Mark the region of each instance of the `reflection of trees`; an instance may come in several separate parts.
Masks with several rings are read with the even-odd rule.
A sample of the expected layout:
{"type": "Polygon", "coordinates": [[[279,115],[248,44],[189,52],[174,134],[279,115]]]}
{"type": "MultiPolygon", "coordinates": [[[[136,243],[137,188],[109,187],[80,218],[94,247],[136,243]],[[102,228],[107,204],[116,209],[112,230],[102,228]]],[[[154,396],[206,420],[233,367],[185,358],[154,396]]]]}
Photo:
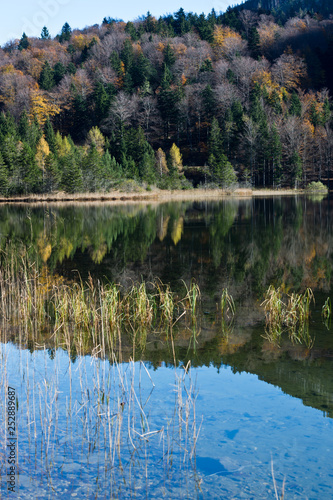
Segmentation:
{"type": "Polygon", "coordinates": [[[46,263],[50,271],[69,273],[71,269],[77,269],[85,276],[89,273],[117,280],[122,272],[128,272],[131,279],[150,279],[155,275],[176,288],[180,279],[190,280],[193,276],[200,285],[201,290],[212,298],[218,294],[221,288],[227,286],[236,299],[246,292],[249,297],[252,291],[260,296],[272,281],[277,286],[283,284],[300,290],[307,287],[329,291],[332,272],[333,243],[328,202],[315,203],[305,198],[228,200],[218,202],[170,203],[153,206],[82,206],[28,208],[21,206],[0,206],[0,248],[5,249],[9,242],[13,251],[18,251],[19,245],[23,245],[27,250],[30,259],[38,259],[40,263],[46,263]]]}

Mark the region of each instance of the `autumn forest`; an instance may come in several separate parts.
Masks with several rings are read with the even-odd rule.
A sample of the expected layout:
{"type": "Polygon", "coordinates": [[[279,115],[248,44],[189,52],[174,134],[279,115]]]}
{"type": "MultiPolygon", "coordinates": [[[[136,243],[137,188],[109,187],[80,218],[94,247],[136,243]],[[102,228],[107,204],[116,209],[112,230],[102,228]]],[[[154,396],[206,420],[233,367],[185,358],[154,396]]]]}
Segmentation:
{"type": "Polygon", "coordinates": [[[223,187],[238,185],[258,187],[305,187],[310,181],[320,181],[329,186],[332,177],[333,131],[331,94],[333,87],[333,8],[324,0],[320,8],[314,0],[273,0],[261,1],[250,0],[219,15],[214,10],[206,16],[180,11],[157,19],[149,13],[131,23],[105,16],[101,24],[74,30],[65,22],[59,35],[52,39],[46,26],[37,39],[23,33],[21,39],[8,41],[0,50],[0,195],[5,196],[33,193],[48,193],[61,190],[69,193],[107,191],[122,185],[179,189],[188,189],[194,186],[223,187]]]}

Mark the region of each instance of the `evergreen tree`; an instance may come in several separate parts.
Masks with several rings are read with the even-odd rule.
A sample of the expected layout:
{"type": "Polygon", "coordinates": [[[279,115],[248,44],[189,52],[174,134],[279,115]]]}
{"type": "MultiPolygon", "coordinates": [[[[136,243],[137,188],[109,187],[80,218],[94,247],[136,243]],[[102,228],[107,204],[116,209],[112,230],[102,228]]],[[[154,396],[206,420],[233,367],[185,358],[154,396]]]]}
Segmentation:
{"type": "Polygon", "coordinates": [[[164,49],[163,53],[164,57],[164,65],[169,68],[175,63],[176,59],[174,52],[169,43],[168,43],[164,49]]]}
{"type": "Polygon", "coordinates": [[[39,37],[43,40],[47,40],[51,39],[51,37],[47,27],[45,25],[42,29],[41,33],[41,37],[39,37]]]}
{"type": "Polygon", "coordinates": [[[130,35],[132,40],[134,41],[138,40],[138,35],[134,25],[133,22],[128,21],[125,27],[125,32],[129,34],[130,35]]]}
{"type": "Polygon", "coordinates": [[[57,62],[54,66],[53,72],[53,76],[55,84],[58,85],[66,73],[66,68],[61,62],[57,62]]]}
{"type": "Polygon", "coordinates": [[[61,30],[61,32],[59,36],[59,42],[62,43],[70,40],[72,32],[70,25],[66,22],[63,26],[61,30]]]}
{"type": "Polygon", "coordinates": [[[61,173],[59,167],[58,161],[52,152],[46,157],[45,161],[44,188],[45,192],[51,192],[55,191],[59,188],[61,180],[61,173]]]}
{"type": "Polygon", "coordinates": [[[64,190],[65,191],[72,194],[78,192],[82,191],[83,183],[82,172],[73,154],[69,154],[62,159],[62,168],[63,172],[61,181],[61,185],[64,190]]]}
{"type": "Polygon", "coordinates": [[[131,74],[133,82],[134,87],[142,87],[145,81],[151,81],[154,76],[155,72],[148,58],[147,59],[141,51],[137,58],[136,63],[132,66],[131,70],[131,74]]]}
{"type": "Polygon", "coordinates": [[[49,146],[51,152],[54,154],[56,153],[56,142],[54,130],[51,122],[49,118],[50,117],[48,117],[45,123],[44,128],[44,135],[47,142],[49,146]]]}
{"type": "Polygon", "coordinates": [[[296,92],[294,91],[291,96],[290,101],[289,110],[289,114],[292,115],[300,117],[302,109],[300,100],[296,92]]]}
{"type": "Polygon", "coordinates": [[[97,82],[95,90],[93,96],[93,101],[95,105],[95,117],[97,124],[107,117],[111,102],[111,95],[106,89],[102,82],[97,82]]]}
{"type": "Polygon", "coordinates": [[[9,176],[8,169],[2,157],[1,152],[0,154],[0,194],[5,197],[8,193],[9,183],[9,176]]]}
{"type": "Polygon", "coordinates": [[[103,168],[102,155],[98,151],[95,144],[91,144],[87,154],[83,161],[82,167],[83,181],[83,190],[88,192],[92,192],[99,191],[103,186],[103,168]]]}
{"type": "Polygon", "coordinates": [[[209,149],[209,154],[208,163],[212,177],[225,188],[237,182],[237,177],[232,165],[227,159],[223,151],[223,141],[221,135],[221,131],[216,118],[214,117],[212,121],[208,145],[209,149]]]}
{"type": "Polygon", "coordinates": [[[260,53],[260,37],[258,31],[256,27],[252,27],[249,32],[248,39],[248,46],[252,57],[256,59],[257,59],[260,53]]]}
{"type": "Polygon", "coordinates": [[[300,181],[301,181],[302,177],[303,170],[302,169],[302,161],[300,156],[298,152],[294,151],[291,157],[290,164],[290,170],[291,178],[294,184],[294,188],[297,189],[300,181]]]}
{"type": "Polygon", "coordinates": [[[109,151],[107,150],[103,156],[103,167],[107,179],[117,179],[121,177],[123,172],[121,165],[118,163],[114,157],[110,155],[109,151]]]}
{"type": "Polygon", "coordinates": [[[211,119],[214,115],[216,108],[216,100],[211,85],[208,84],[203,90],[201,96],[202,94],[202,99],[206,116],[209,122],[211,119]]]}
{"type": "Polygon", "coordinates": [[[28,48],[30,45],[27,35],[24,32],[20,40],[18,47],[19,50],[21,51],[28,48]]]}
{"type": "Polygon", "coordinates": [[[280,137],[278,133],[277,126],[273,125],[270,132],[270,138],[269,142],[270,148],[270,154],[272,165],[272,177],[271,182],[273,187],[277,186],[281,183],[282,179],[282,170],[281,166],[282,152],[282,146],[280,137]]]}
{"type": "Polygon", "coordinates": [[[18,159],[19,150],[18,149],[18,143],[14,136],[8,135],[1,142],[1,151],[3,159],[5,163],[8,168],[10,175],[16,167],[18,159]]]}
{"type": "Polygon", "coordinates": [[[26,194],[31,193],[35,193],[40,192],[42,183],[42,172],[38,167],[35,160],[35,156],[32,150],[28,144],[23,143],[21,149],[18,156],[18,160],[14,177],[16,177],[16,189],[18,193],[26,194]]]}
{"type": "Polygon", "coordinates": [[[132,44],[130,40],[126,39],[124,42],[124,44],[120,55],[120,59],[123,61],[125,70],[126,72],[131,70],[134,58],[134,52],[132,44]]]}
{"type": "Polygon", "coordinates": [[[35,153],[36,147],[38,142],[42,136],[42,132],[37,119],[30,120],[25,110],[20,117],[19,126],[19,130],[20,138],[27,143],[35,153]]]}
{"type": "Polygon", "coordinates": [[[54,72],[50,66],[48,61],[45,61],[39,78],[39,82],[38,82],[41,88],[48,91],[52,89],[55,85],[54,72]]]}

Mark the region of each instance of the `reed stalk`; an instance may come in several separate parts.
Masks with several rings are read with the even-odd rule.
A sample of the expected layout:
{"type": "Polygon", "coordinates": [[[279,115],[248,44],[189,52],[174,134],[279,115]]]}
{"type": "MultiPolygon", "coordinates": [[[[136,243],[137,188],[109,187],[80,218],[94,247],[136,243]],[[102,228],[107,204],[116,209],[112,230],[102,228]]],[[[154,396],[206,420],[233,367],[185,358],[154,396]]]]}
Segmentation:
{"type": "Polygon", "coordinates": [[[310,307],[312,302],[314,302],[314,296],[312,291],[309,287],[303,294],[292,293],[283,295],[280,287],[276,289],[272,284],[266,292],[264,300],[261,305],[265,311],[266,324],[265,335],[268,340],[279,345],[283,333],[287,332],[290,339],[293,343],[303,343],[310,349],[313,345],[313,340],[309,332],[309,327],[310,307]]]}

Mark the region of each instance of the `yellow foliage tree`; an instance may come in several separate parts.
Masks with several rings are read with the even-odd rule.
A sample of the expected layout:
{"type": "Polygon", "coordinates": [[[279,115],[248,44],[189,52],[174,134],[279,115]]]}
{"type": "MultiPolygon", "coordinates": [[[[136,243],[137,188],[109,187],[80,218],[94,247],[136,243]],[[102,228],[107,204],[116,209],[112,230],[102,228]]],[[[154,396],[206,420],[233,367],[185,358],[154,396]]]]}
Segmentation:
{"type": "Polygon", "coordinates": [[[105,142],[105,138],[99,128],[96,126],[91,129],[88,133],[86,143],[87,146],[95,145],[97,152],[101,155],[103,155],[104,151],[105,142]]]}
{"type": "Polygon", "coordinates": [[[63,138],[59,132],[58,130],[55,137],[56,148],[58,153],[58,156],[63,157],[67,156],[70,152],[71,150],[71,146],[66,136],[63,138]]]}
{"type": "Polygon", "coordinates": [[[44,137],[45,136],[42,136],[37,145],[35,159],[37,164],[40,169],[44,171],[45,167],[45,160],[46,158],[50,153],[49,145],[48,144],[44,137]]]}
{"type": "Polygon", "coordinates": [[[230,28],[225,26],[219,26],[215,26],[214,30],[213,39],[213,47],[217,56],[225,56],[226,54],[227,45],[228,41],[233,40],[238,42],[242,42],[242,37],[237,33],[230,28]]]}
{"type": "Polygon", "coordinates": [[[263,51],[265,51],[271,47],[276,41],[278,34],[281,30],[280,26],[273,22],[268,22],[270,23],[262,23],[258,28],[258,32],[260,39],[260,46],[263,51]]]}
{"type": "Polygon", "coordinates": [[[181,172],[183,167],[182,158],[182,156],[178,147],[173,143],[169,153],[172,167],[178,170],[178,172],[181,172]]]}
{"type": "Polygon", "coordinates": [[[92,41],[93,40],[97,41],[97,37],[95,35],[91,34],[85,34],[79,33],[81,34],[75,35],[73,36],[71,40],[72,45],[73,45],[76,50],[81,50],[81,52],[84,48],[89,46],[89,45],[92,41]]]}
{"type": "Polygon", "coordinates": [[[166,160],[166,156],[162,148],[159,148],[156,153],[156,167],[159,174],[162,178],[162,175],[168,173],[168,169],[166,160]]]}
{"type": "Polygon", "coordinates": [[[31,90],[30,99],[30,111],[29,115],[30,119],[34,119],[36,117],[40,125],[44,125],[44,124],[48,117],[54,116],[60,113],[60,107],[55,104],[38,89],[31,90]]]}

